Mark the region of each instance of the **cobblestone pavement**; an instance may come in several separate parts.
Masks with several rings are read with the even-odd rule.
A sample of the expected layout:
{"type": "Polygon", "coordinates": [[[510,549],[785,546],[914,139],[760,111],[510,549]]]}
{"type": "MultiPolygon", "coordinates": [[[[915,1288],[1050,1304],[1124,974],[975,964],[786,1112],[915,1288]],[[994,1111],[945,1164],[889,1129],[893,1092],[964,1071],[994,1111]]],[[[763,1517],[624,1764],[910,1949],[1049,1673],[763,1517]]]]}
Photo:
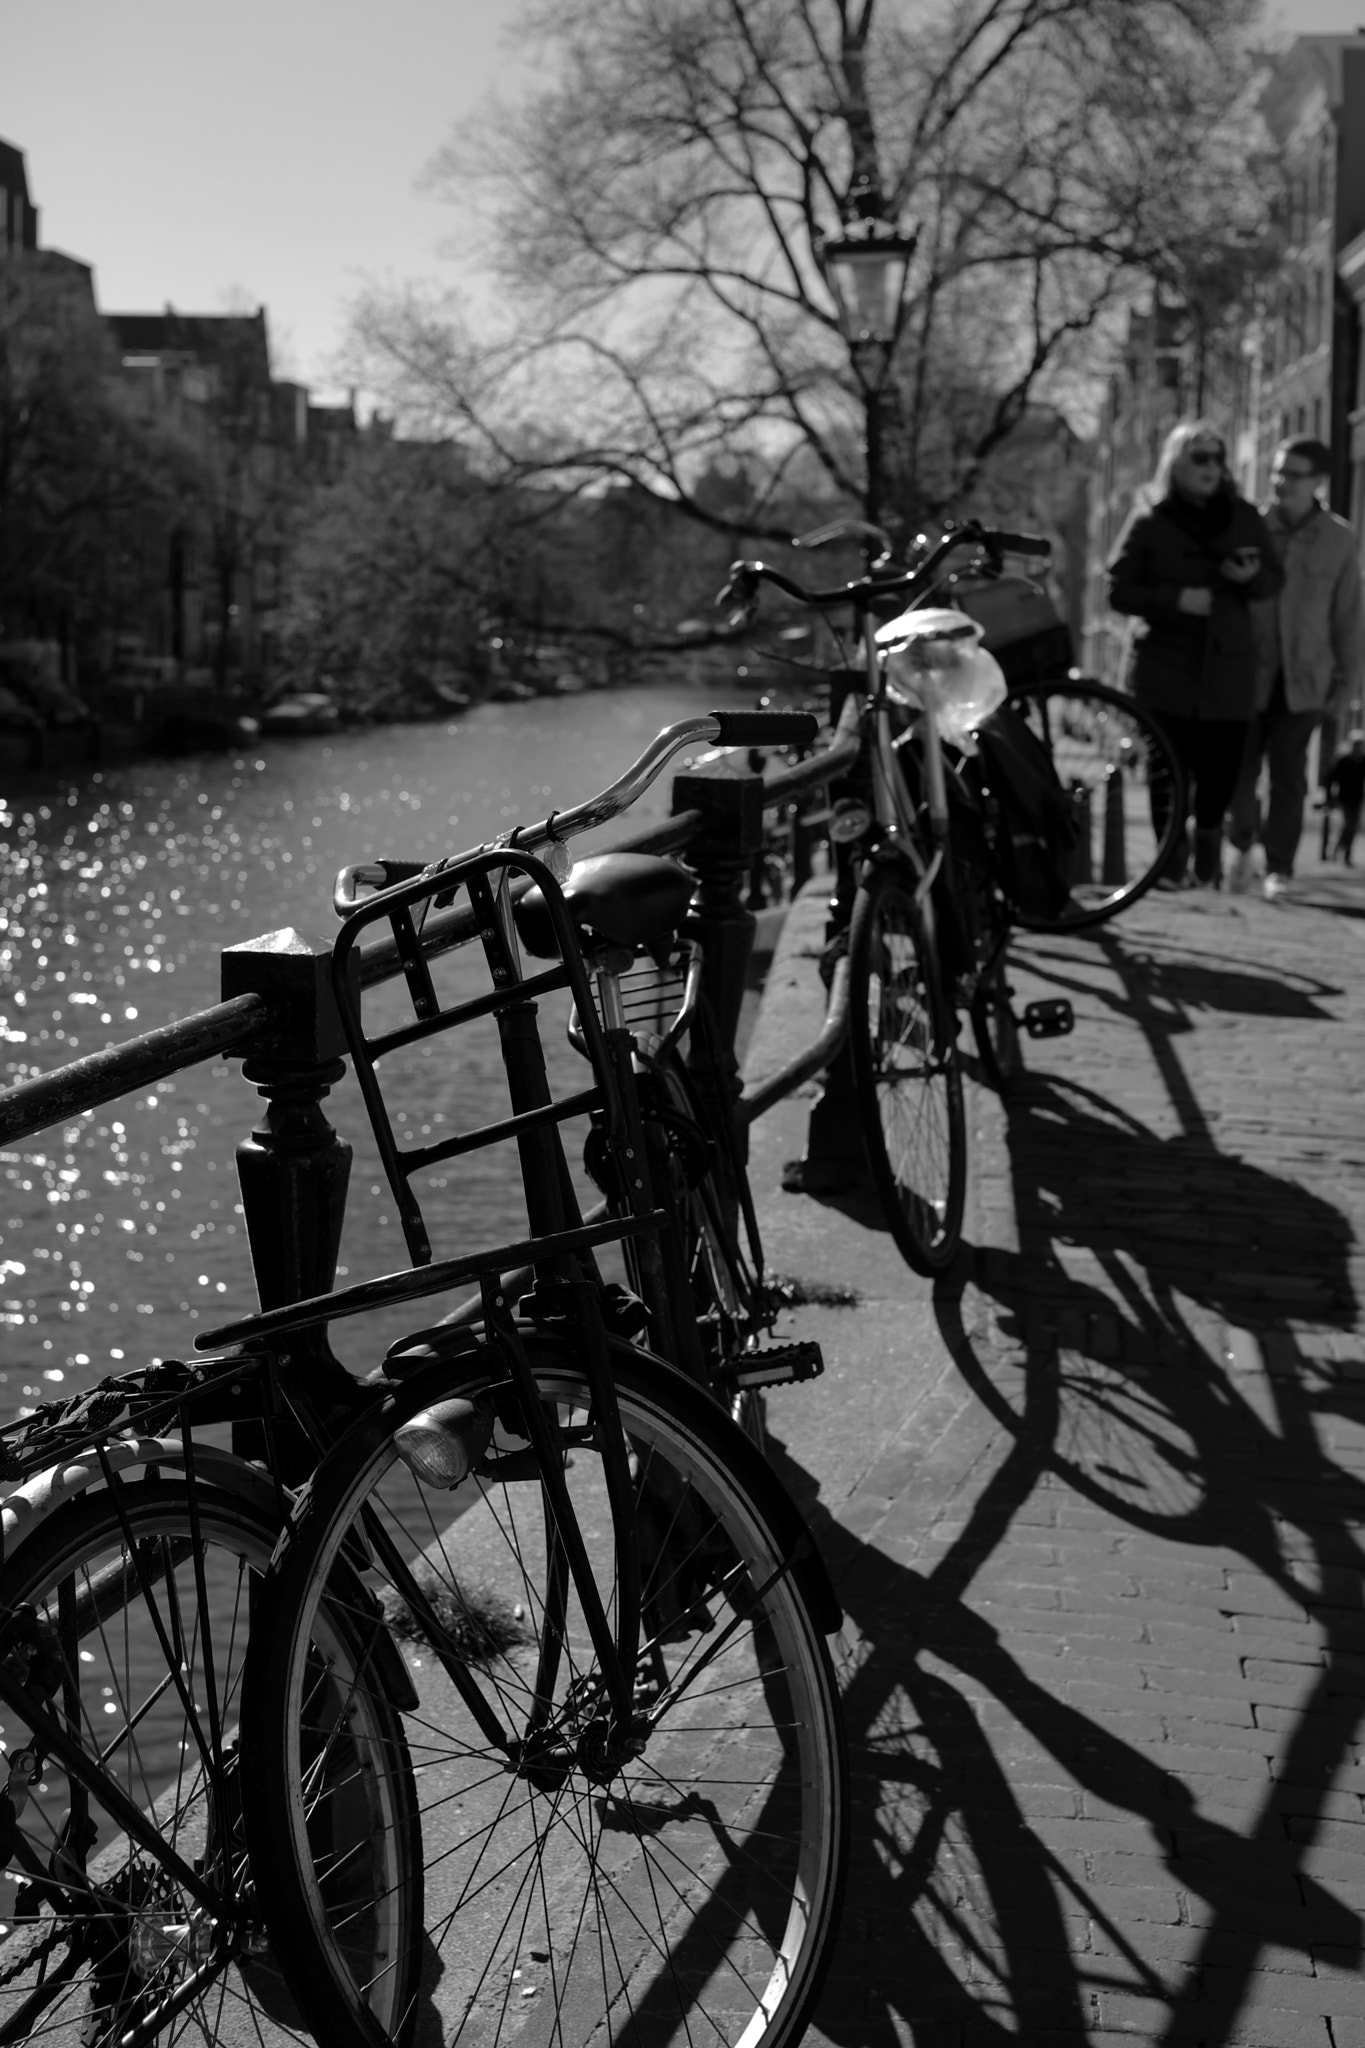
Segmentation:
{"type": "MultiPolygon", "coordinates": [[[[859,1307],[810,1306],[792,1318],[826,1344],[828,1378],[773,1401],[779,1464],[818,1525],[850,1615],[842,1650],[854,1758],[856,1835],[847,1921],[812,2041],[837,2044],[1176,2043],[1205,2048],[1365,2048],[1365,1581],[1365,1350],[1359,1332],[1365,1265],[1365,889],[1338,869],[1292,907],[1206,894],[1157,895],[1091,938],[1024,940],[1016,953],[1017,996],[1069,995],[1077,1011],[1074,1037],[1026,1046],[1027,1072],[1007,1105],[975,1088],[969,1246],[951,1279],[934,1290],[901,1267],[867,1204],[834,1205],[775,1193],[781,1158],[801,1149],[809,1101],[790,1103],[756,1127],[754,1172],[774,1265],[808,1282],[856,1286],[859,1307]]],[[[771,1068],[811,997],[819,909],[807,901],[779,952],[748,1070],[771,1068]]]]}

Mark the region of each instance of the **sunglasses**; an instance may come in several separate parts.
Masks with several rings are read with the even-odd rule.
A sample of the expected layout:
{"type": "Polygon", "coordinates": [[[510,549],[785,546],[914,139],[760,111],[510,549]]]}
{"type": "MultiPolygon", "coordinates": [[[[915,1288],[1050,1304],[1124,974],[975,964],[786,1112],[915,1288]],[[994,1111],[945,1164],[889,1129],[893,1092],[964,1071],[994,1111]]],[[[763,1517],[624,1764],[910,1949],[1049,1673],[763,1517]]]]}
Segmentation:
{"type": "Polygon", "coordinates": [[[1188,451],[1187,459],[1191,465],[1202,467],[1213,467],[1220,468],[1224,466],[1225,458],[1223,454],[1207,451],[1188,451]]]}
{"type": "Polygon", "coordinates": [[[1317,482],[1317,473],[1310,471],[1275,468],[1272,472],[1272,482],[1317,482]]]}

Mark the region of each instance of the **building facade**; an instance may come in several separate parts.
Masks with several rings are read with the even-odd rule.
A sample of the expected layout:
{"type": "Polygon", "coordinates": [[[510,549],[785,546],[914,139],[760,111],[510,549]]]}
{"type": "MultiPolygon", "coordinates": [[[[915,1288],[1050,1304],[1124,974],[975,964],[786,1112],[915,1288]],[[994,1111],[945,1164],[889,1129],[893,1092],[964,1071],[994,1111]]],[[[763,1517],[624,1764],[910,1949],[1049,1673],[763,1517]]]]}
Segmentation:
{"type": "Polygon", "coordinates": [[[130,491],[140,475],[147,489],[147,518],[125,504],[123,532],[109,528],[102,562],[96,533],[80,588],[86,598],[99,585],[101,626],[90,628],[91,602],[69,631],[59,593],[0,574],[0,614],[26,640],[61,640],[60,669],[69,683],[127,670],[147,680],[265,680],[270,670],[290,513],[303,496],[342,475],[358,434],[355,406],[315,406],[303,386],[272,377],[266,309],[245,315],[186,315],[168,304],[160,313],[99,313],[91,267],[41,246],[22,151],[0,141],[0,315],[13,362],[29,363],[33,375],[63,382],[67,402],[95,424],[112,414],[130,491]],[[136,522],[139,553],[154,550],[158,559],[134,578],[127,574],[128,518],[136,522]]]}
{"type": "Polygon", "coordinates": [[[1104,569],[1140,485],[1152,475],[1164,435],[1182,416],[1209,415],[1226,433],[1237,486],[1254,501],[1266,499],[1275,445],[1290,435],[1310,435],[1331,448],[1330,503],[1365,536],[1365,381],[1361,345],[1365,308],[1365,37],[1300,35],[1267,69],[1259,105],[1283,174],[1284,202],[1280,247],[1272,274],[1221,319],[1197,321],[1186,308],[1156,299],[1130,319],[1123,351],[1106,387],[1096,439],[1084,644],[1086,665],[1109,681],[1122,681],[1132,628],[1107,610],[1104,569]]]}
{"type": "Polygon", "coordinates": [[[1365,233],[1365,36],[1304,36],[1297,39],[1272,71],[1260,104],[1282,159],[1287,194],[1282,264],[1267,291],[1258,333],[1260,391],[1255,426],[1258,488],[1264,488],[1276,443],[1289,435],[1307,434],[1328,444],[1334,454],[1329,498],[1334,509],[1348,517],[1352,509],[1351,413],[1355,404],[1359,328],[1355,305],[1338,272],[1343,253],[1365,233]]]}

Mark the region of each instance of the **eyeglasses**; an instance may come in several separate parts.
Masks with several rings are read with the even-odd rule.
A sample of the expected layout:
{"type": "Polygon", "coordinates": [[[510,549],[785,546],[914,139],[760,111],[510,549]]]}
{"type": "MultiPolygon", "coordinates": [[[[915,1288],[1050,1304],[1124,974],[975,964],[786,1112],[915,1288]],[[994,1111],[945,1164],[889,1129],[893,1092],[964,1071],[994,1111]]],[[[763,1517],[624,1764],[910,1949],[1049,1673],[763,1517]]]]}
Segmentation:
{"type": "Polygon", "coordinates": [[[1316,471],[1294,470],[1276,467],[1271,472],[1272,482],[1315,482],[1319,479],[1316,471]]]}
{"type": "Polygon", "coordinates": [[[1194,466],[1223,468],[1225,459],[1221,452],[1203,451],[1187,451],[1187,461],[1194,466]]]}

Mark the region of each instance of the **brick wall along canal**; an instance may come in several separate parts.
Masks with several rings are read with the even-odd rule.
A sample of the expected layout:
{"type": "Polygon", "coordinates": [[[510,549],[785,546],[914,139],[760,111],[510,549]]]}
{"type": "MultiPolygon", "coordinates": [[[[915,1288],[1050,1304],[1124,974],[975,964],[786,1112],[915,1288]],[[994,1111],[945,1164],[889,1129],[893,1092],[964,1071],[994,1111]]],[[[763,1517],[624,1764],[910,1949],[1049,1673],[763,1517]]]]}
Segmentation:
{"type": "MultiPolygon", "coordinates": [[[[221,947],[291,924],[320,941],[332,937],[331,884],[341,864],[381,854],[434,857],[585,796],[615,777],[661,725],[710,707],[702,693],[658,688],[481,708],[454,724],[380,728],[313,741],[262,742],[250,753],[139,763],[58,787],[10,792],[0,808],[0,1051],[6,1083],[55,1066],[217,1002],[221,947]]],[[[233,1061],[206,1063],[0,1154],[0,1416],[161,1355],[184,1355],[198,1330],[250,1311],[256,1301],[232,1155],[264,1106],[233,1061]]],[[[355,1150],[340,1275],[358,1279],[408,1263],[350,1076],[327,1098],[327,1114],[355,1150]]],[[[524,1221],[511,1157],[503,1149],[458,1162],[432,1199],[437,1254],[518,1234],[524,1221]]],[[[431,1043],[410,1109],[419,1124],[483,1122],[501,1080],[492,1032],[431,1043]]],[[[334,1348],[354,1369],[366,1370],[414,1316],[363,1318],[335,1326],[334,1348]]],[[[634,814],[638,822],[669,809],[667,773],[634,814]]],[[[552,1060],[577,1063],[557,1027],[545,1032],[552,1060]]]]}

